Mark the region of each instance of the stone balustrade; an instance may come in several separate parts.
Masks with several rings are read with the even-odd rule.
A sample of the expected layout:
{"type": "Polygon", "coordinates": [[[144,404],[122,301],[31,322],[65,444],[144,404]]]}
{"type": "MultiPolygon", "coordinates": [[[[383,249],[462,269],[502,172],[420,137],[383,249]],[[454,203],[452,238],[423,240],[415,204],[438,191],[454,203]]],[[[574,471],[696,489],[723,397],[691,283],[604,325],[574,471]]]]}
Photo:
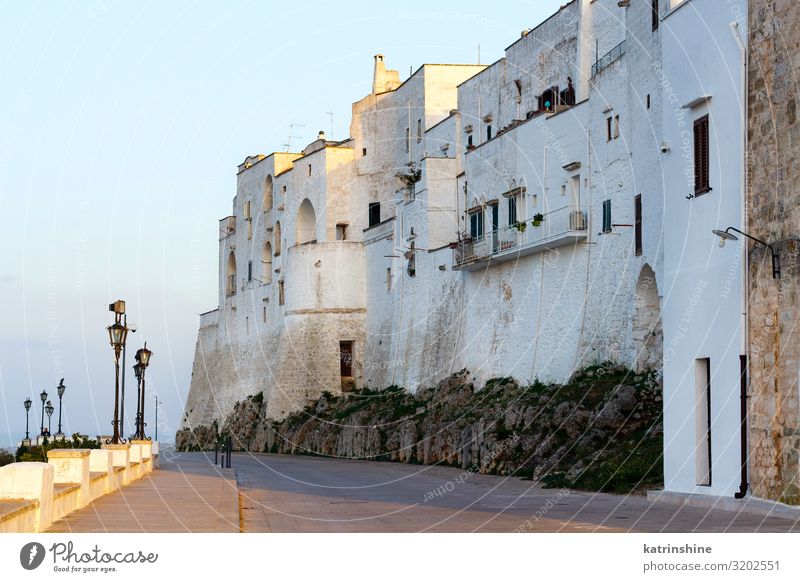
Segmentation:
{"type": "Polygon", "coordinates": [[[44,532],[55,521],[100,497],[114,491],[152,471],[157,465],[158,443],[147,441],[134,441],[130,443],[115,445],[103,445],[103,449],[54,449],[48,452],[48,462],[27,462],[13,463],[0,468],[0,532],[44,532]]]}

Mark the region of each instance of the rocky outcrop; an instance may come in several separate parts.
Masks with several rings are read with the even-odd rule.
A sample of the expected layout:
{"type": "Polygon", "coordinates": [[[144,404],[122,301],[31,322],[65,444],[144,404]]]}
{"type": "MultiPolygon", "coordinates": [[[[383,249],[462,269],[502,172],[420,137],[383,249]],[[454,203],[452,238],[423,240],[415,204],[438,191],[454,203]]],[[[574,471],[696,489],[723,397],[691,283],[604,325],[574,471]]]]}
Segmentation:
{"type": "Polygon", "coordinates": [[[636,373],[609,363],[581,370],[566,384],[520,386],[508,378],[490,380],[481,390],[476,390],[466,369],[430,388],[411,394],[396,386],[380,391],[365,390],[338,397],[325,392],[313,405],[278,422],[266,420],[260,394],[238,403],[219,431],[216,426],[181,430],[175,438],[179,450],[211,449],[218,434],[232,434],[235,449],[246,451],[317,455],[428,464],[441,463],[484,473],[532,477],[546,484],[598,490],[627,491],[660,483],[662,479],[661,387],[656,372],[636,373]]]}

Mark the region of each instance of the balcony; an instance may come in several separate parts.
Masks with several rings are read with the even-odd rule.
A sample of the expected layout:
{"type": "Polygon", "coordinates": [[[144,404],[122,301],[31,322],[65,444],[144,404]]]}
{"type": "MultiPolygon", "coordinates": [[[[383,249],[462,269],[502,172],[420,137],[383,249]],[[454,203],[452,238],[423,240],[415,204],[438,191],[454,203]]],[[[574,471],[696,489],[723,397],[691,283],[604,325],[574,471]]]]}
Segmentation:
{"type": "Polygon", "coordinates": [[[624,40],[603,56],[598,59],[591,67],[591,77],[595,76],[620,58],[626,53],[626,41],[624,40]]]}
{"type": "Polygon", "coordinates": [[[454,269],[470,271],[485,267],[492,262],[503,262],[516,259],[520,257],[576,243],[586,239],[588,232],[587,211],[570,206],[566,206],[547,213],[539,226],[533,226],[531,219],[527,220],[525,231],[521,232],[515,227],[505,227],[470,240],[459,241],[455,246],[454,269]]]}
{"type": "Polygon", "coordinates": [[[236,216],[229,216],[224,218],[219,221],[219,235],[221,240],[233,234],[235,234],[236,230],[236,216]]]}

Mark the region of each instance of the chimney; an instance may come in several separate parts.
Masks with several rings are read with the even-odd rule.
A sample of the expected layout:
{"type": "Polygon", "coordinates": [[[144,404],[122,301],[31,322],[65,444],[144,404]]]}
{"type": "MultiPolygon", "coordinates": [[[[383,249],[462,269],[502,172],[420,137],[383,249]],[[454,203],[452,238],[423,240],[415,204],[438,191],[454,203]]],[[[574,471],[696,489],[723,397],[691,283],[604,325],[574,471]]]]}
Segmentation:
{"type": "Polygon", "coordinates": [[[373,94],[378,94],[393,90],[400,85],[398,71],[392,70],[387,70],[384,61],[384,55],[377,53],[374,57],[374,67],[372,91],[373,94]]]}
{"type": "Polygon", "coordinates": [[[318,134],[318,139],[320,140],[324,140],[326,139],[325,132],[323,131],[319,131],[318,134]]]}

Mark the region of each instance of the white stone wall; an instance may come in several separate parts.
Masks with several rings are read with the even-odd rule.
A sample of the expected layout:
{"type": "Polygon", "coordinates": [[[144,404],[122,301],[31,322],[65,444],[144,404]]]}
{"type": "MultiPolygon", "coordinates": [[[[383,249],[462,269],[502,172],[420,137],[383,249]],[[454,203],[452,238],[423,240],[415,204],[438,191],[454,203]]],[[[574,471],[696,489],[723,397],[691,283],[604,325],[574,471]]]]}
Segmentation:
{"type": "Polygon", "coordinates": [[[338,144],[318,140],[302,154],[273,154],[240,170],[234,208],[237,232],[220,240],[220,306],[217,319],[201,329],[186,425],[218,417],[235,401],[263,390],[273,417],[300,407],[322,390],[338,390],[338,341],[355,341],[356,384],[379,388],[394,384],[413,389],[434,383],[453,371],[468,367],[478,383],[495,376],[513,376],[524,383],[536,380],[566,381],[578,366],[610,360],[635,366],[646,334],[640,318],[658,311],[658,295],[636,293],[642,270],[652,268],[659,291],[663,287],[662,232],[663,184],[660,179],[662,120],[658,80],[652,71],[661,54],[661,32],[651,30],[649,3],[634,2],[626,9],[609,0],[574,2],[512,44],[494,65],[425,65],[393,90],[369,95],[354,104],[349,140],[338,144]],[[481,205],[487,232],[491,224],[491,203],[497,200],[500,229],[509,237],[506,192],[522,189],[517,219],[527,221],[530,237],[549,238],[559,217],[572,210],[585,211],[589,226],[573,242],[504,261],[492,261],[471,270],[456,268],[452,244],[469,228],[467,210],[481,205]],[[266,240],[274,241],[278,219],[281,224],[282,253],[272,258],[273,283],[241,281],[247,260],[259,260],[266,240]],[[555,114],[532,115],[542,89],[555,85],[564,90],[571,77],[580,102],[555,114]],[[317,244],[295,247],[295,215],[304,198],[313,204],[318,221],[317,244]],[[260,200],[266,176],[273,176],[274,208],[255,217],[250,240],[242,214],[245,200],[260,200]],[[600,56],[627,38],[628,52],[590,79],[595,47],[600,56]],[[233,244],[242,288],[231,298],[224,294],[226,260],[233,244]],[[643,199],[644,251],[634,255],[634,197],[639,193],[643,199]],[[612,232],[601,234],[603,201],[612,200],[612,232]],[[381,224],[367,228],[368,203],[381,202],[381,224]],[[606,118],[619,116],[619,136],[607,141],[606,118]],[[351,241],[335,242],[336,223],[347,223],[351,241]],[[277,282],[285,283],[287,305],[278,306],[277,282]],[[537,212],[546,215],[542,226],[529,224],[537,212]],[[636,297],[647,295],[646,309],[637,309],[636,297]],[[470,125],[474,147],[467,149],[470,125]]]}

